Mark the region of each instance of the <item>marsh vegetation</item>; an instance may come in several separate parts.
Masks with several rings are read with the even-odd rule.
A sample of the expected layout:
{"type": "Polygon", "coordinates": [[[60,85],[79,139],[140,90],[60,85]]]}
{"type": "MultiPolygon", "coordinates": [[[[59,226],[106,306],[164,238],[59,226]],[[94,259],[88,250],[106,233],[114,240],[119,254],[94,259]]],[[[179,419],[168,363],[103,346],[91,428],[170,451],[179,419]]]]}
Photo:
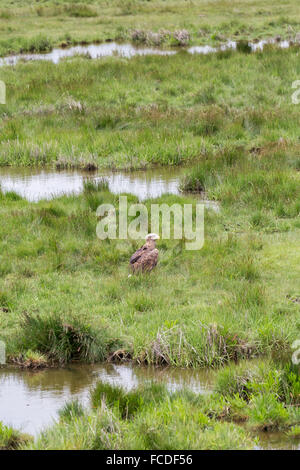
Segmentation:
{"type": "Polygon", "coordinates": [[[280,36],[285,39],[294,39],[300,29],[299,12],[299,3],[295,0],[287,0],[284,4],[275,6],[271,0],[265,0],[263,5],[258,1],[242,0],[234,3],[234,8],[230,1],[222,0],[216,4],[199,0],[188,1],[160,0],[91,0],[87,2],[73,2],[66,0],[38,2],[34,5],[28,0],[10,2],[8,7],[6,0],[0,0],[0,55],[20,52],[47,51],[55,46],[67,46],[76,44],[117,40],[122,41],[131,41],[155,46],[218,43],[231,39],[253,40],[268,37],[280,36]]]}
{"type": "Polygon", "coordinates": [[[91,407],[85,408],[76,400],[67,403],[61,410],[57,422],[50,428],[39,435],[35,443],[29,444],[30,448],[39,449],[171,449],[253,449],[261,446],[259,431],[281,431],[283,443],[285,435],[294,438],[296,445],[299,419],[299,380],[290,367],[276,367],[273,363],[242,362],[238,368],[230,366],[215,373],[216,391],[210,395],[197,395],[189,390],[169,391],[164,385],[147,384],[126,392],[124,389],[100,382],[91,390],[90,402],[91,407]],[[169,429],[177,430],[170,434],[169,429]]]}
{"type": "MultiPolygon", "coordinates": [[[[182,240],[160,240],[159,266],[149,275],[128,276],[128,260],[140,243],[132,240],[99,240],[96,236],[96,208],[104,202],[118,206],[119,195],[111,193],[106,183],[86,183],[82,193],[31,203],[13,191],[0,191],[0,339],[6,342],[8,359],[23,367],[34,369],[73,362],[130,361],[138,364],[217,369],[214,395],[201,398],[189,392],[171,393],[161,386],[127,392],[99,384],[92,393],[93,409],[84,409],[80,403],[71,403],[62,410],[59,421],[29,446],[34,448],[141,449],[219,448],[254,448],[258,431],[281,430],[297,440],[299,433],[299,370],[291,362],[293,342],[299,338],[300,212],[299,107],[291,103],[292,84],[300,74],[299,45],[284,51],[272,46],[251,54],[240,42],[239,50],[194,57],[183,51],[174,56],[114,57],[91,60],[87,57],[78,57],[55,64],[45,62],[25,63],[1,68],[0,77],[7,85],[7,104],[0,107],[0,165],[64,169],[77,168],[89,171],[104,168],[129,170],[165,166],[183,166],[182,195],[164,195],[144,201],[148,209],[151,203],[197,204],[196,192],[220,203],[219,213],[205,209],[205,243],[202,251],[186,251],[182,240]]],[[[246,40],[278,34],[285,38],[297,34],[299,5],[289,0],[294,9],[293,19],[283,17],[282,6],[244,2],[224,16],[229,3],[220,1],[218,14],[212,4],[178,2],[142,1],[122,2],[92,2],[88,4],[44,3],[31,8],[26,0],[9,9],[0,8],[0,53],[50,50],[53,45],[116,39],[146,43],[159,40],[159,28],[165,28],[163,45],[171,46],[176,38],[191,44],[222,41],[222,35],[246,40]],[[39,35],[39,29],[47,21],[47,37],[39,35]],[[243,27],[242,17],[247,13],[249,19],[243,27]]],[[[20,440],[9,427],[0,425],[0,447],[16,447],[20,440]]],[[[131,193],[129,203],[138,201],[131,193]]]]}

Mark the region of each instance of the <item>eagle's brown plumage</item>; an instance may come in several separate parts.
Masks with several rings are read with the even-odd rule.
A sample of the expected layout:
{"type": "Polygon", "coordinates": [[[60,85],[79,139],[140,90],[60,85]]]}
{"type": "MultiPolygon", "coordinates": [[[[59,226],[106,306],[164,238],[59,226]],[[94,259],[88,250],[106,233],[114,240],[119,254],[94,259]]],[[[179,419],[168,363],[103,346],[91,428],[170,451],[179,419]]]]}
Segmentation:
{"type": "Polygon", "coordinates": [[[130,267],[134,273],[139,272],[148,272],[152,270],[157,264],[158,258],[158,250],[156,247],[155,240],[159,238],[156,234],[151,234],[146,237],[146,243],[130,257],[130,267]]]}

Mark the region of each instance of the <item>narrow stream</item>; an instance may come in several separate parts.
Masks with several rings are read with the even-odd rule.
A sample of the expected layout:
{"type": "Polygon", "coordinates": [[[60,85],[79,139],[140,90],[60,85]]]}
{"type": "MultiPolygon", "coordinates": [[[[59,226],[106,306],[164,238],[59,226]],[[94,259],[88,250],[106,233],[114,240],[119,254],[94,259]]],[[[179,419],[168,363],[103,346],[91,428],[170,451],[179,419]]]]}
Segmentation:
{"type": "MultiPolygon", "coordinates": [[[[51,52],[43,53],[18,54],[0,58],[0,66],[9,65],[15,65],[20,61],[46,60],[57,64],[63,59],[72,57],[78,55],[84,55],[92,59],[117,55],[122,57],[129,58],[136,56],[155,55],[162,55],[164,56],[175,55],[179,49],[161,49],[153,47],[139,46],[135,46],[129,43],[122,44],[114,42],[107,43],[84,45],[80,45],[68,48],[54,48],[51,52]]],[[[217,47],[208,45],[200,46],[194,46],[184,49],[191,54],[202,54],[215,53],[219,51],[231,50],[236,50],[238,43],[235,41],[230,41],[217,47]]],[[[288,48],[291,43],[286,40],[266,39],[259,41],[253,43],[249,42],[252,52],[263,50],[264,46],[268,44],[275,44],[280,48],[288,48]]]]}

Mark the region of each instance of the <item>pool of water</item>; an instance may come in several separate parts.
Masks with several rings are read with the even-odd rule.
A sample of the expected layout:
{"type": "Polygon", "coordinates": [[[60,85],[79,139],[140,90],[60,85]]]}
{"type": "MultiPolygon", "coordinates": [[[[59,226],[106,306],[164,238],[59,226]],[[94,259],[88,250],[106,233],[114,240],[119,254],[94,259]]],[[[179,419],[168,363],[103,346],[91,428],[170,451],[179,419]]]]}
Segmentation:
{"type": "MultiPolygon", "coordinates": [[[[80,45],[68,48],[54,48],[51,52],[43,53],[18,54],[0,58],[0,66],[7,65],[15,65],[20,61],[46,60],[57,64],[63,59],[72,57],[78,55],[85,55],[93,59],[117,55],[123,57],[130,58],[135,56],[156,55],[168,56],[176,54],[179,51],[175,49],[170,50],[151,47],[140,47],[127,43],[122,44],[114,42],[107,43],[84,45],[80,45]]],[[[230,41],[218,47],[214,47],[209,45],[199,46],[195,46],[185,49],[188,53],[195,54],[205,54],[232,49],[235,50],[237,47],[237,42],[233,41],[230,41]]],[[[264,46],[268,44],[275,44],[280,48],[287,48],[291,45],[289,41],[276,41],[276,39],[266,39],[248,44],[254,52],[258,50],[263,50],[264,46]]]]}
{"type": "Polygon", "coordinates": [[[258,449],[271,450],[277,449],[278,450],[300,450],[300,438],[294,439],[287,437],[285,433],[281,432],[258,432],[259,442],[258,449]]]}
{"type": "MultiPolygon", "coordinates": [[[[62,408],[65,403],[71,400],[78,399],[84,406],[88,407],[90,402],[90,392],[99,380],[105,383],[122,387],[127,390],[131,390],[139,385],[152,382],[165,384],[170,391],[174,391],[186,388],[198,394],[208,394],[212,391],[214,374],[212,370],[201,369],[197,370],[193,369],[166,368],[134,366],[129,364],[107,364],[97,365],[79,365],[73,364],[68,367],[57,369],[53,368],[36,371],[24,370],[13,367],[0,367],[0,421],[35,437],[44,429],[52,425],[58,416],[58,410],[62,408]]],[[[283,433],[258,432],[259,442],[256,449],[283,449],[300,450],[300,441],[289,438],[283,433]]]]}
{"type": "Polygon", "coordinates": [[[182,169],[174,169],[170,168],[160,169],[150,169],[145,171],[129,172],[121,172],[103,171],[91,174],[80,171],[66,170],[58,171],[42,169],[43,170],[20,168],[0,168],[0,185],[3,191],[14,191],[23,197],[31,201],[37,201],[41,199],[48,199],[65,194],[79,194],[83,189],[83,183],[85,179],[98,180],[103,177],[108,181],[110,192],[117,193],[127,192],[136,195],[139,199],[143,199],[151,197],[158,197],[165,193],[178,194],[180,178],[183,173],[182,169]]]}
{"type": "Polygon", "coordinates": [[[123,387],[128,390],[147,382],[164,383],[172,391],[186,387],[197,393],[205,394],[210,392],[211,384],[211,372],[204,370],[182,369],[147,367],[135,367],[131,365],[101,364],[103,365],[72,365],[66,368],[56,369],[47,369],[35,372],[16,368],[0,368],[0,421],[35,436],[43,429],[52,424],[57,415],[58,410],[68,401],[72,399],[77,399],[85,405],[89,405],[89,396],[91,388],[100,380],[104,382],[123,387]]]}
{"type": "MultiPolygon", "coordinates": [[[[85,179],[98,180],[104,178],[108,181],[110,191],[115,194],[126,193],[134,194],[141,200],[158,197],[164,194],[181,194],[179,188],[181,178],[186,170],[178,167],[172,168],[173,167],[154,169],[149,169],[144,171],[126,172],[99,171],[92,174],[85,172],[69,170],[58,171],[42,169],[14,168],[0,168],[0,187],[4,192],[13,191],[30,201],[36,201],[44,199],[49,199],[66,194],[80,194],[83,190],[83,184],[85,179]]],[[[215,201],[210,201],[205,198],[205,195],[198,196],[206,207],[219,213],[219,204],[215,201]]]]}

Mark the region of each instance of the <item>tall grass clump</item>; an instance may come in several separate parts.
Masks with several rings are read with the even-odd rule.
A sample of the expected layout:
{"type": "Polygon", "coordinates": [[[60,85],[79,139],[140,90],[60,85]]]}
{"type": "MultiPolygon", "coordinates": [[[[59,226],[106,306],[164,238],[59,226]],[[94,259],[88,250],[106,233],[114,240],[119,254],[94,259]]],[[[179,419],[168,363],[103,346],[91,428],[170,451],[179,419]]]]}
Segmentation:
{"type": "Polygon", "coordinates": [[[136,412],[142,408],[143,404],[143,400],[141,395],[138,391],[134,390],[127,392],[121,387],[113,386],[109,384],[105,383],[99,382],[94,389],[91,394],[91,401],[93,407],[99,407],[104,400],[108,407],[118,409],[120,415],[123,419],[127,419],[133,416],[136,412]]]}
{"type": "Polygon", "coordinates": [[[243,399],[247,406],[243,405],[251,428],[267,431],[289,427],[293,424],[298,424],[300,420],[300,416],[297,408],[300,398],[300,381],[299,374],[293,370],[295,368],[288,364],[283,367],[266,361],[257,363],[246,362],[236,366],[231,365],[218,372],[216,377],[215,390],[229,401],[239,399],[243,399]]]}
{"type": "Polygon", "coordinates": [[[15,450],[28,443],[31,441],[31,437],[16,430],[9,426],[7,426],[0,422],[0,450],[15,450]]]}
{"type": "Polygon", "coordinates": [[[71,420],[75,418],[76,417],[80,417],[84,415],[84,407],[77,399],[66,403],[58,412],[59,418],[62,420],[71,420]]]}
{"type": "Polygon", "coordinates": [[[102,403],[104,401],[106,405],[118,411],[123,419],[128,419],[133,416],[151,403],[157,403],[167,396],[167,391],[165,387],[161,385],[155,384],[144,385],[132,390],[128,391],[121,387],[111,385],[100,381],[91,392],[91,402],[93,407],[99,407],[102,403]]]}
{"type": "Polygon", "coordinates": [[[52,427],[46,430],[39,435],[36,441],[25,448],[37,450],[39,449],[56,450],[109,450],[121,448],[121,426],[122,424],[118,418],[110,409],[103,405],[102,407],[90,413],[85,412],[84,414],[79,416],[73,415],[71,419],[61,419],[52,427]]]}
{"type": "Polygon", "coordinates": [[[42,34],[39,35],[28,40],[24,40],[21,47],[21,52],[33,52],[31,53],[47,52],[52,50],[53,44],[51,40],[46,36],[42,34]]]}
{"type": "Polygon", "coordinates": [[[0,202],[1,200],[12,201],[18,201],[22,200],[22,197],[18,194],[16,192],[12,191],[3,192],[0,185],[0,202]]]}
{"type": "Polygon", "coordinates": [[[279,392],[281,400],[290,405],[298,407],[300,404],[300,381],[299,366],[287,363],[284,367],[281,372],[280,379],[280,385],[279,392]]]}
{"type": "Polygon", "coordinates": [[[265,362],[257,363],[246,362],[239,365],[229,365],[217,372],[215,384],[215,390],[219,393],[225,396],[233,396],[237,394],[242,398],[249,400],[250,397],[253,392],[252,384],[255,383],[262,382],[270,369],[270,366],[265,362]]]}
{"type": "Polygon", "coordinates": [[[187,173],[183,178],[181,182],[180,189],[183,192],[205,192],[207,189],[215,184],[217,180],[215,164],[210,161],[203,161],[187,173]]]}
{"type": "Polygon", "coordinates": [[[288,426],[290,416],[289,412],[286,408],[283,403],[279,402],[275,394],[270,392],[259,395],[254,395],[251,400],[250,405],[250,424],[256,429],[265,431],[276,430],[288,426]]]}
{"type": "Polygon", "coordinates": [[[47,356],[49,360],[63,364],[75,360],[90,362],[99,362],[105,360],[109,352],[110,348],[114,342],[109,336],[106,328],[96,330],[92,326],[83,324],[81,320],[77,319],[73,319],[71,324],[65,321],[57,315],[45,316],[29,314],[25,313],[21,325],[21,331],[18,338],[19,348],[22,350],[28,350],[37,351],[47,356]]]}
{"type": "Polygon", "coordinates": [[[88,5],[84,4],[77,3],[75,4],[71,4],[67,5],[64,7],[64,11],[67,16],[78,18],[88,18],[95,17],[97,16],[97,12],[93,8],[88,5]]]}
{"type": "Polygon", "coordinates": [[[251,47],[248,41],[246,40],[239,40],[237,43],[237,51],[246,54],[250,54],[252,51],[251,47]]]}
{"type": "Polygon", "coordinates": [[[84,179],[84,197],[86,201],[87,205],[92,211],[96,211],[99,206],[104,202],[105,195],[109,192],[109,184],[107,180],[103,178],[99,180],[84,179]]]}

